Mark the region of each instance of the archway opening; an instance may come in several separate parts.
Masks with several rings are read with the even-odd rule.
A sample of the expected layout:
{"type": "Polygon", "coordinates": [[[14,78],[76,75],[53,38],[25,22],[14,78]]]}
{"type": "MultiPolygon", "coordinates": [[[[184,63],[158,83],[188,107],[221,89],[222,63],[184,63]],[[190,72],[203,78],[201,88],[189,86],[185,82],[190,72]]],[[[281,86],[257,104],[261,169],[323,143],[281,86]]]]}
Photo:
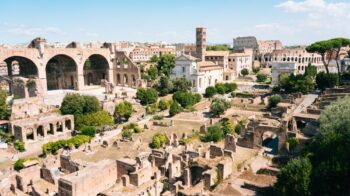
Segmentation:
{"type": "Polygon", "coordinates": [[[72,128],[71,123],[71,119],[70,121],[69,119],[65,121],[65,125],[68,130],[71,130],[72,128]]]}
{"type": "Polygon", "coordinates": [[[70,57],[66,55],[57,55],[55,56],[49,60],[46,66],[47,86],[48,91],[49,90],[64,89],[77,89],[77,66],[74,60],[70,57]]]}
{"type": "Polygon", "coordinates": [[[26,139],[29,140],[34,140],[34,133],[33,128],[32,130],[31,128],[27,130],[26,133],[26,139]]]}
{"type": "Polygon", "coordinates": [[[101,56],[103,55],[93,54],[95,55],[92,55],[85,61],[84,66],[84,84],[87,85],[100,85],[102,80],[109,80],[108,75],[108,71],[109,67],[108,62],[105,57],[101,56]]]}
{"type": "Polygon", "coordinates": [[[49,128],[47,132],[49,135],[54,135],[54,128],[53,124],[50,123],[48,128],[49,128]]]}
{"type": "Polygon", "coordinates": [[[117,77],[117,85],[120,85],[121,83],[121,78],[119,73],[118,72],[116,79],[117,77]]]}
{"type": "Polygon", "coordinates": [[[63,129],[62,122],[57,122],[56,127],[57,132],[63,132],[63,129]]]}
{"type": "Polygon", "coordinates": [[[37,135],[41,137],[44,137],[44,130],[43,126],[39,126],[37,129],[37,135]]]}
{"type": "MultiPolygon", "coordinates": [[[[6,90],[10,94],[12,94],[13,88],[14,80],[15,78],[17,82],[19,80],[26,81],[34,81],[30,79],[34,79],[38,77],[38,70],[36,64],[31,60],[25,57],[19,56],[13,56],[6,59],[2,62],[0,62],[0,74],[4,77],[1,77],[2,83],[1,81],[1,87],[6,90]]],[[[36,89],[36,87],[32,89],[36,89]]]]}
{"type": "Polygon", "coordinates": [[[127,74],[124,74],[124,86],[129,86],[128,81],[129,83],[128,76],[127,74]]]}
{"type": "Polygon", "coordinates": [[[262,143],[261,145],[266,148],[265,152],[269,154],[277,155],[278,153],[279,140],[277,136],[274,132],[267,131],[263,133],[262,138],[262,143]]]}

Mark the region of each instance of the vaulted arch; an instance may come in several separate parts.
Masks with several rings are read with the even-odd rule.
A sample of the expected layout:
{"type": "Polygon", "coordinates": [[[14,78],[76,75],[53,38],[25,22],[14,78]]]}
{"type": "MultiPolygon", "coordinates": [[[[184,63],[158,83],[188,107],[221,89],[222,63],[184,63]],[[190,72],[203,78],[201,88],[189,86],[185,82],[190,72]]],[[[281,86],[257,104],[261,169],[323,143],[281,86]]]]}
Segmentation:
{"type": "Polygon", "coordinates": [[[108,75],[109,65],[107,60],[104,56],[97,54],[93,54],[86,59],[83,70],[84,70],[84,84],[87,85],[99,85],[101,84],[101,80],[107,80],[109,81],[108,75]]]}
{"type": "Polygon", "coordinates": [[[78,79],[77,72],[77,64],[74,60],[74,59],[66,55],[62,54],[58,54],[51,58],[48,62],[46,66],[47,85],[47,89],[49,90],[62,89],[77,89],[77,77],[78,79]]]}

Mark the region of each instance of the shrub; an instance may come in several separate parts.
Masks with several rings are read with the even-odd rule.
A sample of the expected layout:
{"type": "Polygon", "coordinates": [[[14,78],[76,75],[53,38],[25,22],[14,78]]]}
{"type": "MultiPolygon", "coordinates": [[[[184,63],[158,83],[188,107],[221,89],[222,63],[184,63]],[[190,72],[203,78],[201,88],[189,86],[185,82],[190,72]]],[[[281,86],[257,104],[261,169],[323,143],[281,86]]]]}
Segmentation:
{"type": "Polygon", "coordinates": [[[122,132],[122,137],[125,139],[131,139],[132,135],[133,135],[133,131],[130,129],[123,129],[122,132]]]}
{"type": "Polygon", "coordinates": [[[14,164],[14,168],[17,172],[18,171],[24,168],[24,165],[25,159],[21,158],[17,160],[14,164]]]}
{"type": "Polygon", "coordinates": [[[152,104],[157,102],[158,97],[158,93],[155,89],[151,88],[146,89],[144,88],[139,88],[137,91],[136,95],[136,99],[140,100],[141,104],[144,105],[152,104]]]}
{"type": "Polygon", "coordinates": [[[164,134],[158,133],[154,135],[151,142],[150,147],[153,148],[159,148],[163,146],[164,144],[168,142],[168,139],[166,135],[164,134]]]}
{"type": "Polygon", "coordinates": [[[236,125],[234,131],[235,129],[235,133],[237,133],[239,135],[241,132],[242,126],[241,122],[236,125]]]}
{"type": "Polygon", "coordinates": [[[81,115],[77,116],[75,124],[76,129],[79,130],[83,127],[86,126],[90,126],[99,127],[113,124],[113,120],[111,116],[105,111],[100,111],[98,112],[89,114],[81,115]]]}
{"type": "Polygon", "coordinates": [[[181,112],[182,110],[181,106],[176,102],[174,101],[171,105],[169,111],[170,116],[173,116],[181,112]]]}
{"type": "Polygon", "coordinates": [[[158,108],[162,111],[167,110],[169,107],[169,105],[167,101],[165,100],[160,100],[158,104],[158,108]]]}
{"type": "Polygon", "coordinates": [[[225,93],[230,93],[236,90],[237,88],[237,84],[235,83],[225,83],[225,93]]]}
{"type": "Polygon", "coordinates": [[[214,96],[217,92],[215,87],[211,86],[210,86],[206,88],[205,93],[205,97],[210,98],[214,96]]]}
{"type": "Polygon", "coordinates": [[[221,83],[217,83],[216,85],[215,83],[215,86],[217,93],[222,94],[222,95],[226,93],[226,88],[225,84],[221,83]]]}
{"type": "Polygon", "coordinates": [[[200,101],[201,100],[201,96],[198,94],[190,92],[180,91],[178,91],[173,94],[173,100],[179,103],[182,107],[186,107],[191,106],[200,101]]]}
{"type": "Polygon", "coordinates": [[[267,79],[267,75],[263,73],[258,73],[256,77],[257,77],[257,82],[261,82],[261,83],[266,81],[267,79]]]}
{"type": "Polygon", "coordinates": [[[96,128],[92,126],[84,126],[80,131],[82,135],[86,135],[91,137],[95,137],[96,132],[96,128]]]}
{"type": "Polygon", "coordinates": [[[213,125],[215,126],[208,127],[208,132],[207,130],[206,136],[205,134],[202,138],[202,141],[207,142],[208,142],[212,141],[217,142],[223,139],[224,137],[224,133],[220,126],[221,125],[213,125]]]}
{"type": "Polygon", "coordinates": [[[130,123],[128,124],[123,126],[123,131],[126,130],[131,130],[133,134],[134,133],[141,133],[143,130],[139,127],[137,123],[130,123]]]}
{"type": "Polygon", "coordinates": [[[18,140],[16,140],[14,144],[15,149],[21,152],[24,152],[25,151],[25,147],[24,142],[22,142],[18,140]]]}
{"type": "Polygon", "coordinates": [[[256,74],[260,71],[260,67],[253,67],[252,71],[254,71],[252,72],[256,74]]]}
{"type": "Polygon", "coordinates": [[[278,103],[282,101],[282,97],[278,94],[275,94],[271,96],[269,100],[268,106],[269,108],[273,108],[277,106],[278,103]]]}
{"type": "Polygon", "coordinates": [[[232,92],[231,95],[233,97],[249,98],[253,98],[254,96],[254,95],[250,93],[240,92],[232,92]]]}
{"type": "Polygon", "coordinates": [[[155,114],[158,110],[158,106],[155,102],[154,104],[147,105],[146,108],[146,113],[149,114],[155,114]]]}
{"type": "Polygon", "coordinates": [[[91,137],[86,135],[78,135],[66,140],[59,140],[55,142],[49,142],[45,144],[42,146],[42,150],[44,155],[51,153],[52,154],[56,154],[57,151],[62,148],[67,148],[71,149],[74,145],[75,148],[78,148],[83,144],[90,141],[91,139],[91,137]]]}
{"type": "Polygon", "coordinates": [[[223,123],[223,127],[222,127],[224,135],[231,134],[235,133],[235,129],[232,123],[230,123],[232,122],[228,120],[227,122],[223,123]]]}
{"type": "Polygon", "coordinates": [[[164,118],[164,116],[162,115],[157,115],[153,116],[153,119],[156,120],[163,120],[164,118]]]}
{"type": "Polygon", "coordinates": [[[241,75],[243,76],[247,76],[249,74],[249,70],[245,68],[241,70],[241,75]]]}
{"type": "Polygon", "coordinates": [[[115,109],[114,114],[120,123],[124,117],[125,121],[129,121],[128,120],[131,116],[133,111],[133,107],[131,103],[127,101],[123,101],[115,106],[115,109]]]}
{"type": "Polygon", "coordinates": [[[214,99],[211,104],[210,108],[210,112],[215,116],[219,116],[224,113],[227,109],[231,107],[230,103],[223,99],[214,99]]]}

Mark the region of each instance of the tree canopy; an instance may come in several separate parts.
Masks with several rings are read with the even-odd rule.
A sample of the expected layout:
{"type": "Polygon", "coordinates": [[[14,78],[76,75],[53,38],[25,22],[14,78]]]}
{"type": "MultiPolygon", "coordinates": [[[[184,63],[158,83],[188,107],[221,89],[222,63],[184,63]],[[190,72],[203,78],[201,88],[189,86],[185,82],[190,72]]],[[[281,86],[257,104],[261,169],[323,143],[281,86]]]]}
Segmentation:
{"type": "Polygon", "coordinates": [[[126,122],[131,117],[133,110],[132,104],[131,103],[127,101],[123,101],[115,106],[115,109],[114,114],[118,121],[120,122],[124,119],[126,122]]]}
{"type": "Polygon", "coordinates": [[[155,89],[151,88],[139,88],[138,90],[137,88],[136,99],[140,100],[140,103],[143,105],[152,104],[157,102],[158,98],[158,93],[155,89]]]}
{"type": "Polygon", "coordinates": [[[71,114],[75,116],[80,115],[92,113],[100,111],[100,104],[98,100],[95,96],[88,96],[72,93],[74,94],[66,94],[64,98],[60,109],[63,115],[64,114],[71,114]]]}
{"type": "Polygon", "coordinates": [[[231,104],[227,101],[223,99],[214,99],[211,104],[210,108],[210,112],[215,116],[219,116],[225,112],[225,111],[231,107],[231,104]]]}
{"type": "Polygon", "coordinates": [[[157,65],[158,73],[161,73],[165,75],[166,76],[170,76],[170,72],[175,66],[175,55],[169,54],[165,54],[160,56],[157,65]]]}

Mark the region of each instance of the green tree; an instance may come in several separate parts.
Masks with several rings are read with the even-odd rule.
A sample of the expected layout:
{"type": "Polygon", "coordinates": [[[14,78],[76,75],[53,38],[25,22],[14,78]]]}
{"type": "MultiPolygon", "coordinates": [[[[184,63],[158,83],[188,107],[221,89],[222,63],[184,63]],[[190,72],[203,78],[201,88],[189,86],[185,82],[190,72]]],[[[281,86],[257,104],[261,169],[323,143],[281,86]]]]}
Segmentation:
{"type": "Polygon", "coordinates": [[[317,67],[312,65],[310,62],[307,67],[306,66],[304,76],[308,76],[312,78],[312,79],[316,79],[315,78],[317,74],[317,67]]]}
{"type": "Polygon", "coordinates": [[[214,141],[212,142],[217,142],[223,139],[224,137],[224,133],[220,125],[213,125],[215,126],[208,127],[207,134],[202,137],[202,141],[207,142],[214,141]]]}
{"type": "Polygon", "coordinates": [[[82,127],[87,126],[101,127],[102,126],[111,125],[113,124],[113,120],[112,118],[107,112],[103,111],[99,111],[99,112],[82,115],[78,115],[76,118],[75,127],[79,131],[82,127]]]}
{"type": "Polygon", "coordinates": [[[182,111],[182,109],[180,105],[175,101],[170,105],[170,107],[169,112],[170,116],[174,116],[182,111]]]}
{"type": "Polygon", "coordinates": [[[245,68],[241,70],[241,75],[245,77],[246,76],[249,74],[249,70],[245,68]]]}
{"type": "Polygon", "coordinates": [[[326,74],[325,72],[319,72],[316,76],[316,84],[319,90],[325,90],[327,88],[332,88],[339,84],[339,78],[337,74],[333,73],[326,74]]]}
{"type": "Polygon", "coordinates": [[[231,107],[230,103],[227,101],[223,99],[214,99],[211,104],[210,108],[210,112],[215,116],[219,116],[224,113],[227,109],[231,107]]]}
{"type": "Polygon", "coordinates": [[[100,111],[100,103],[98,99],[94,96],[83,96],[84,100],[84,105],[83,112],[84,114],[98,112],[96,111],[100,111]]]}
{"type": "Polygon", "coordinates": [[[224,134],[224,135],[231,134],[235,133],[235,129],[231,121],[229,120],[224,123],[223,124],[223,129],[222,127],[224,134]]]}
{"type": "Polygon", "coordinates": [[[310,187],[310,177],[312,170],[312,166],[308,158],[296,158],[290,161],[289,161],[287,165],[281,169],[280,173],[277,176],[277,182],[275,185],[275,189],[278,195],[283,195],[287,196],[292,195],[299,195],[304,196],[311,195],[309,187],[310,187]]]}
{"type": "Polygon", "coordinates": [[[267,79],[267,75],[263,73],[258,73],[256,77],[257,77],[257,82],[260,82],[261,83],[266,81],[267,79]]]}
{"type": "Polygon", "coordinates": [[[146,89],[144,88],[139,88],[138,90],[137,88],[136,99],[140,100],[140,101],[142,105],[146,105],[154,103],[156,103],[158,99],[158,93],[155,89],[151,88],[146,89]]]}
{"type": "Polygon", "coordinates": [[[167,77],[165,76],[161,76],[160,80],[159,81],[158,86],[157,88],[160,96],[164,96],[172,92],[174,88],[173,82],[167,77]]]}
{"type": "Polygon", "coordinates": [[[162,111],[167,110],[169,107],[169,105],[167,101],[165,100],[160,100],[158,104],[158,108],[162,111]]]}
{"type": "Polygon", "coordinates": [[[25,145],[24,142],[22,142],[18,140],[16,140],[14,144],[15,149],[19,151],[19,152],[23,152],[27,149],[25,149],[25,145]]]}
{"type": "Polygon", "coordinates": [[[159,148],[161,147],[168,142],[168,140],[167,136],[163,133],[159,133],[155,134],[152,138],[152,142],[151,140],[150,147],[153,148],[159,148]]]}
{"type": "Polygon", "coordinates": [[[159,61],[159,57],[157,55],[153,55],[150,59],[150,62],[155,63],[157,63],[159,61]]]}
{"type": "Polygon", "coordinates": [[[151,80],[153,80],[157,79],[158,75],[158,69],[156,67],[152,66],[147,70],[147,74],[151,80]]]}
{"type": "Polygon", "coordinates": [[[227,90],[225,84],[221,83],[217,83],[216,85],[215,83],[215,86],[217,93],[222,94],[222,95],[226,93],[227,90]]]}
{"type": "Polygon", "coordinates": [[[164,75],[169,77],[170,76],[170,72],[175,66],[175,55],[167,54],[163,54],[165,55],[161,55],[158,61],[157,66],[158,72],[164,74],[164,75]]]}
{"type": "Polygon", "coordinates": [[[8,120],[11,115],[11,111],[9,106],[8,106],[6,102],[7,98],[7,94],[5,90],[0,89],[0,119],[4,119],[8,120]]]}
{"type": "Polygon", "coordinates": [[[223,84],[225,85],[225,93],[230,93],[236,90],[237,88],[237,84],[235,83],[227,83],[223,84]]]}
{"type": "Polygon", "coordinates": [[[127,101],[123,101],[115,106],[114,116],[115,114],[115,116],[118,120],[120,123],[124,118],[126,122],[127,121],[131,116],[133,111],[133,107],[131,103],[127,101]]]}
{"type": "Polygon", "coordinates": [[[323,41],[316,42],[306,47],[306,51],[310,53],[317,53],[322,56],[321,57],[323,64],[326,70],[326,73],[329,74],[329,64],[331,60],[331,58],[326,59],[326,55],[327,57],[329,53],[330,54],[333,53],[333,43],[327,40],[323,41]]]}
{"type": "Polygon", "coordinates": [[[60,109],[62,114],[71,114],[75,116],[85,114],[92,113],[96,112],[100,110],[100,104],[97,98],[93,96],[83,96],[79,94],[73,93],[65,95],[60,109]]]}
{"type": "Polygon", "coordinates": [[[211,86],[210,86],[206,88],[205,93],[205,97],[210,98],[214,96],[217,92],[215,87],[211,86]]]}
{"type": "Polygon", "coordinates": [[[185,77],[181,77],[179,78],[175,78],[177,79],[173,80],[174,89],[173,90],[174,92],[179,91],[190,91],[191,89],[191,81],[187,80],[185,77]]]}
{"type": "Polygon", "coordinates": [[[277,94],[272,95],[269,99],[268,108],[272,108],[276,107],[278,103],[282,101],[282,99],[281,95],[277,94]]]}
{"type": "Polygon", "coordinates": [[[96,133],[96,128],[92,126],[84,126],[80,131],[82,135],[86,135],[91,137],[95,137],[96,133]]]}

